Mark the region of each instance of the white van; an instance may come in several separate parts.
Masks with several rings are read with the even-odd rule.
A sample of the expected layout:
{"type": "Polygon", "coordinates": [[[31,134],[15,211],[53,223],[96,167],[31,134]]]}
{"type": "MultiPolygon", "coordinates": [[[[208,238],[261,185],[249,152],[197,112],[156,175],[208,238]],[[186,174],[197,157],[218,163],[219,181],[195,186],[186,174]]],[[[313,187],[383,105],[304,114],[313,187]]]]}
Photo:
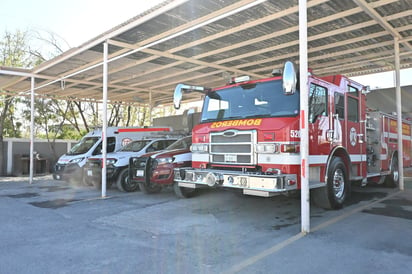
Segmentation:
{"type": "MultiPolygon", "coordinates": [[[[83,182],[83,168],[88,158],[95,155],[101,154],[102,144],[102,129],[98,128],[86,134],[77,144],[72,147],[70,151],[60,157],[54,168],[53,178],[59,180],[72,180],[80,182],[83,182]]],[[[108,127],[106,132],[107,138],[107,153],[118,151],[125,145],[135,140],[139,140],[150,135],[157,134],[167,134],[171,132],[171,128],[165,127],[108,127]]]]}

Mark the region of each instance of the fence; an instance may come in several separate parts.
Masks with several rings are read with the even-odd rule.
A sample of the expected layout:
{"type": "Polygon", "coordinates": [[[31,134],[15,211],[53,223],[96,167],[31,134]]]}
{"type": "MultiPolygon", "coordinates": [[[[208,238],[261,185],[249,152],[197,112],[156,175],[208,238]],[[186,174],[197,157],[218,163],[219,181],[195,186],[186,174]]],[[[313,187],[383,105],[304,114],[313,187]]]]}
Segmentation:
{"type": "MultiPolygon", "coordinates": [[[[5,149],[3,155],[3,166],[0,167],[4,175],[10,176],[29,175],[30,150],[30,139],[9,138],[5,138],[3,142],[5,149]]],[[[34,140],[34,174],[37,175],[51,173],[54,165],[59,157],[70,149],[78,141],[74,140],[56,140],[54,144],[55,148],[55,153],[51,148],[51,144],[46,140],[34,140]]]]}

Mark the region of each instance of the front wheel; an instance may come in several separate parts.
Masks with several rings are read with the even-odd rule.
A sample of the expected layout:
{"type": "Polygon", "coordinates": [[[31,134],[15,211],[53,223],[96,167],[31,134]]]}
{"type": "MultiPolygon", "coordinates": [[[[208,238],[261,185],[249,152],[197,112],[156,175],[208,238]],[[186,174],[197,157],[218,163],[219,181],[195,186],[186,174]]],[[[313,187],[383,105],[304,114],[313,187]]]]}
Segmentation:
{"type": "Polygon", "coordinates": [[[180,187],[176,181],[174,184],[173,182],[173,188],[175,193],[177,197],[182,198],[188,198],[192,197],[196,194],[197,190],[198,189],[192,188],[180,187]]]}
{"type": "Polygon", "coordinates": [[[119,174],[116,183],[118,189],[123,192],[132,192],[137,191],[139,187],[138,183],[133,181],[129,179],[129,172],[128,168],[124,168],[119,174]]]}
{"type": "Polygon", "coordinates": [[[338,209],[342,208],[345,201],[350,194],[350,184],[346,167],[344,163],[340,157],[333,157],[327,172],[327,181],[325,187],[315,189],[312,191],[315,204],[323,208],[328,209],[338,209]]]}
{"type": "Polygon", "coordinates": [[[390,174],[387,176],[386,177],[384,182],[384,186],[394,188],[398,186],[399,184],[399,173],[398,158],[396,155],[392,158],[390,168],[390,174]]]}
{"type": "Polygon", "coordinates": [[[160,185],[149,182],[144,182],[146,183],[139,183],[139,186],[142,192],[146,194],[150,194],[159,193],[161,191],[161,187],[160,185]]]}
{"type": "Polygon", "coordinates": [[[89,176],[83,176],[83,185],[86,186],[93,186],[93,184],[92,180],[87,177],[89,176]]]}

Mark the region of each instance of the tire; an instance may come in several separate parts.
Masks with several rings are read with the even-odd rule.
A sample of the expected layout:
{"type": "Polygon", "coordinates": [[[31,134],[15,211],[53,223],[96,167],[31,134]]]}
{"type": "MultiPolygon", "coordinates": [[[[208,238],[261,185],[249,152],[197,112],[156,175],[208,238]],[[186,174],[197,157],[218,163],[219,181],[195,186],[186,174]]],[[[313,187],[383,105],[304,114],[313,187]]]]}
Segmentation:
{"type": "Polygon", "coordinates": [[[81,176],[80,178],[76,177],[70,177],[72,178],[68,178],[67,181],[70,185],[77,187],[79,187],[83,185],[83,179],[81,176]]]}
{"type": "Polygon", "coordinates": [[[182,198],[190,198],[196,195],[197,191],[197,189],[193,188],[180,187],[179,188],[178,183],[175,182],[173,185],[173,188],[175,193],[177,197],[182,198]]]}
{"type": "Polygon", "coordinates": [[[117,188],[121,191],[124,192],[133,192],[138,190],[139,188],[139,186],[137,182],[132,182],[134,181],[129,180],[129,172],[128,168],[126,168],[121,170],[116,181],[117,188]]]}
{"type": "Polygon", "coordinates": [[[139,186],[142,192],[146,194],[152,194],[159,193],[161,191],[162,187],[160,185],[149,182],[144,182],[146,183],[139,183],[139,186]]]}
{"type": "Polygon", "coordinates": [[[346,167],[344,163],[340,157],[333,157],[327,172],[327,179],[326,186],[321,188],[314,189],[312,192],[315,204],[322,208],[329,209],[338,209],[342,208],[344,203],[350,194],[350,183],[346,167]]]}
{"type": "Polygon", "coordinates": [[[392,159],[391,161],[390,168],[390,174],[386,176],[384,183],[384,186],[387,187],[394,188],[398,186],[399,184],[399,171],[398,158],[396,154],[392,159]]]}
{"type": "Polygon", "coordinates": [[[83,185],[86,186],[93,186],[93,182],[86,176],[83,176],[83,185]]]}

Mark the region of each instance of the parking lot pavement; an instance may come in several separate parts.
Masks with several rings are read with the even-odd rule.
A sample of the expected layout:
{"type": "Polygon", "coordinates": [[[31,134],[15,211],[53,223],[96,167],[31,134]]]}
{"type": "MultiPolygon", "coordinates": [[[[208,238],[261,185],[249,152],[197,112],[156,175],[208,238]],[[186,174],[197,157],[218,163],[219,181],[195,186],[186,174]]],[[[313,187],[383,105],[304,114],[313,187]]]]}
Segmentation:
{"type": "Polygon", "coordinates": [[[107,198],[100,198],[100,191],[90,187],[77,187],[46,177],[36,178],[33,184],[28,184],[27,178],[0,179],[0,206],[1,210],[0,235],[0,273],[324,273],[412,273],[412,180],[405,181],[406,190],[400,193],[396,190],[378,187],[354,188],[351,200],[342,210],[332,212],[311,206],[311,233],[305,236],[300,233],[300,199],[281,196],[266,198],[244,196],[221,190],[205,190],[192,199],[177,199],[169,188],[156,195],[146,195],[140,192],[123,193],[114,188],[107,190],[107,198]]]}

